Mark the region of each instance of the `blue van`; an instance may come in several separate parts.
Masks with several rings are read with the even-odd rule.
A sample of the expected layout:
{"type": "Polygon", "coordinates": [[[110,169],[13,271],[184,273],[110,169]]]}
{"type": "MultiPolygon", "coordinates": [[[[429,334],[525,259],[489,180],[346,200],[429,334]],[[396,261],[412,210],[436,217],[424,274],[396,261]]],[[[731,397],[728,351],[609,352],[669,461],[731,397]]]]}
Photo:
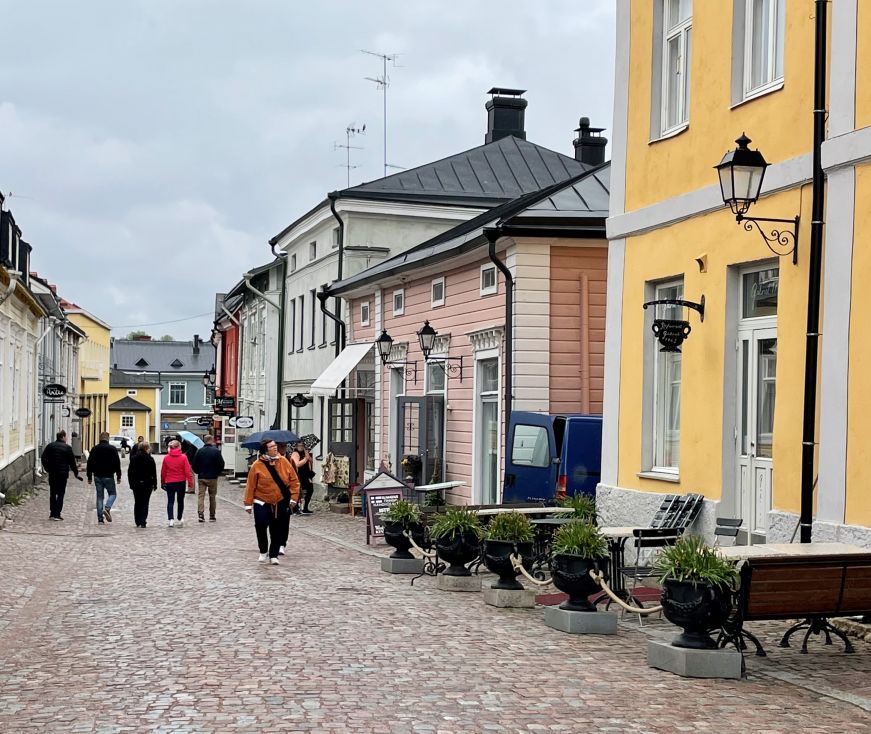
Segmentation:
{"type": "Polygon", "coordinates": [[[593,496],[600,480],[602,416],[582,415],[550,415],[538,413],[513,411],[509,424],[502,503],[534,502],[539,501],[552,502],[561,497],[582,493],[593,496]]]}

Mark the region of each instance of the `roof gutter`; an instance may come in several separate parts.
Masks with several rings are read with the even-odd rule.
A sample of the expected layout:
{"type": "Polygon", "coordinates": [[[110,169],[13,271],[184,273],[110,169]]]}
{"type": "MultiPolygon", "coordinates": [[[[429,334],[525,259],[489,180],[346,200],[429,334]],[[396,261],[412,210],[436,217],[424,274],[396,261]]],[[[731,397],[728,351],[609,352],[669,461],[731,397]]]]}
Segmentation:
{"type": "Polygon", "coordinates": [[[506,427],[510,424],[513,400],[513,302],[514,280],[510,271],[503,261],[496,255],[496,242],[502,235],[501,226],[484,228],[483,233],[488,242],[488,254],[490,259],[502,273],[505,278],[505,387],[504,406],[506,427]]]}

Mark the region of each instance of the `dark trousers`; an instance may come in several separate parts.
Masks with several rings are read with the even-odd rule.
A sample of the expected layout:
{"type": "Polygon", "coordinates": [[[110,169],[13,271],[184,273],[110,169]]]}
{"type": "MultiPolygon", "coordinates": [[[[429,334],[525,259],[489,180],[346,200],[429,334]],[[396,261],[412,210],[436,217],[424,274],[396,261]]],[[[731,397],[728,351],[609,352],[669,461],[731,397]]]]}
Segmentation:
{"type": "Polygon", "coordinates": [[[270,558],[277,558],[282,536],[282,526],[281,513],[277,506],[266,504],[261,505],[256,503],[253,506],[254,521],[260,554],[268,553],[270,558]]]}
{"type": "Polygon", "coordinates": [[[50,473],[48,479],[49,479],[50,499],[50,517],[60,517],[62,512],[66,487],[69,475],[67,471],[63,473],[50,473]]]}
{"type": "Polygon", "coordinates": [[[138,487],[133,489],[134,499],[134,506],[133,510],[135,523],[137,527],[139,526],[146,527],[150,500],[152,492],[151,487],[138,487]]]}
{"type": "Polygon", "coordinates": [[[185,492],[186,482],[182,481],[180,482],[173,482],[165,484],[167,496],[167,515],[169,521],[175,519],[180,520],[183,518],[185,492]],[[174,511],[177,500],[177,517],[174,517],[174,511]]]}
{"type": "Polygon", "coordinates": [[[302,486],[301,490],[303,502],[303,508],[301,509],[308,511],[310,501],[313,495],[313,485],[309,484],[308,486],[302,486]]]}

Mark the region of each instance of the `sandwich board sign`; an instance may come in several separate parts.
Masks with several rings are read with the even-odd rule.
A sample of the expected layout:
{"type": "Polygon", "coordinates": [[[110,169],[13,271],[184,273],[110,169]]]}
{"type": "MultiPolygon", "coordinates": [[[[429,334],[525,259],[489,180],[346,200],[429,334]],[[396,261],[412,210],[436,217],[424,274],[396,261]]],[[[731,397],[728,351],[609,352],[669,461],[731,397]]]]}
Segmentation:
{"type": "Polygon", "coordinates": [[[408,485],[386,471],[380,471],[360,488],[358,492],[364,495],[367,517],[367,544],[371,544],[372,538],[384,538],[385,514],[396,501],[404,498],[406,492],[410,489],[408,485]]]}

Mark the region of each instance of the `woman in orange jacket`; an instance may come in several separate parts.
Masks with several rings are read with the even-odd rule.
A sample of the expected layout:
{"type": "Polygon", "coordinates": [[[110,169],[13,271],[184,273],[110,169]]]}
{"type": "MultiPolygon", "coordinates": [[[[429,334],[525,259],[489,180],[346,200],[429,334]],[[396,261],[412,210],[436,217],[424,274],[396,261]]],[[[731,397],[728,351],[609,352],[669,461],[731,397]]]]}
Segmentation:
{"type": "Polygon", "coordinates": [[[291,511],[297,506],[299,498],[299,481],[293,468],[288,460],[279,454],[276,443],[270,439],[261,443],[258,460],[254,462],[249,470],[244,500],[245,508],[248,513],[253,513],[260,555],[259,562],[278,565],[279,549],[284,541],[282,527],[282,505],[286,500],[291,511]]]}

